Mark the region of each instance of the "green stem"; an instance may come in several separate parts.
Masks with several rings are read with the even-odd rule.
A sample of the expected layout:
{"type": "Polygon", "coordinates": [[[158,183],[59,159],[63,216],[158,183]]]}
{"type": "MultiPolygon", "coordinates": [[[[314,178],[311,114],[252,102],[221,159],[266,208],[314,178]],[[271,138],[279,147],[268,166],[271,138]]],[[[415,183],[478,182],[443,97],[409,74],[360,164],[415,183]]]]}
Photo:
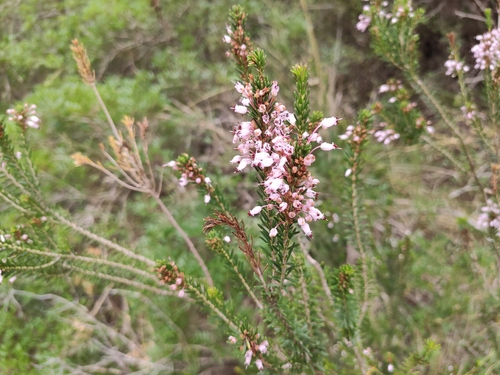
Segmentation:
{"type": "Polygon", "coordinates": [[[125,278],[110,275],[94,271],[86,270],[79,267],[68,264],[63,261],[62,267],[87,275],[103,279],[108,280],[127,285],[131,286],[137,289],[146,290],[154,293],[160,295],[164,295],[175,296],[175,294],[169,291],[162,289],[154,287],[125,278]]]}
{"type": "Polygon", "coordinates": [[[203,271],[206,279],[209,286],[214,286],[213,281],[209,271],[203,259],[194,244],[191,240],[187,234],[180,226],[170,211],[163,202],[158,195],[151,191],[153,197],[160,208],[172,225],[181,236],[184,240],[188,248],[194,256],[203,271]]]}
{"type": "Polygon", "coordinates": [[[122,269],[127,271],[152,280],[161,285],[157,279],[150,273],[136,268],[131,266],[120,263],[107,260],[74,255],[72,254],[66,254],[56,253],[48,251],[44,251],[28,248],[21,246],[13,244],[4,243],[3,246],[10,248],[16,251],[25,252],[48,257],[61,258],[71,259],[71,260],[98,264],[122,269]]]}
{"type": "Polygon", "coordinates": [[[206,306],[227,324],[230,328],[236,332],[238,332],[239,331],[238,326],[234,323],[219,309],[201,292],[198,289],[191,285],[187,284],[186,287],[189,291],[193,292],[206,306]]]}
{"type": "Polygon", "coordinates": [[[52,216],[51,220],[57,223],[63,224],[81,234],[112,249],[113,249],[132,259],[138,260],[148,265],[149,266],[153,267],[157,264],[150,259],[141,255],[135,253],[130,250],[119,245],[111,241],[97,235],[83,228],[72,222],[56,212],[52,210],[48,209],[48,211],[52,216]]]}
{"type": "Polygon", "coordinates": [[[363,285],[363,299],[357,325],[359,327],[363,320],[368,307],[369,300],[368,281],[368,273],[367,256],[364,247],[361,234],[361,225],[359,217],[359,212],[357,190],[357,178],[358,172],[357,170],[359,165],[360,153],[356,151],[353,156],[351,183],[351,207],[352,211],[356,245],[360,254],[363,285]]]}
{"type": "Polygon", "coordinates": [[[471,156],[469,150],[464,141],[458,129],[445,112],[441,105],[434,97],[430,91],[421,79],[414,72],[410,71],[409,73],[412,80],[418,87],[422,93],[426,96],[428,100],[437,111],[445,123],[456,137],[459,141],[460,145],[466,156],[469,166],[471,174],[479,188],[485,202],[487,201],[487,197],[483,186],[478,177],[476,173],[475,166],[471,156]]]}
{"type": "Polygon", "coordinates": [[[224,257],[230,265],[251,297],[254,301],[260,310],[264,307],[260,301],[256,296],[241,273],[237,266],[233,261],[227,252],[223,248],[219,251],[221,251],[224,257]]]}

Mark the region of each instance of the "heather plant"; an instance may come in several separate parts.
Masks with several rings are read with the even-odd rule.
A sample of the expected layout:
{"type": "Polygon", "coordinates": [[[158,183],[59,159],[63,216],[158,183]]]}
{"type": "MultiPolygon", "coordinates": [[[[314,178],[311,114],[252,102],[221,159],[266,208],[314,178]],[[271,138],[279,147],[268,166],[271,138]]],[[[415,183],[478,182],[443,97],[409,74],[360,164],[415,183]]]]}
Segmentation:
{"type": "MultiPolygon", "coordinates": [[[[111,182],[136,196],[143,196],[148,208],[162,215],[182,240],[181,249],[190,253],[196,267],[176,258],[172,249],[164,249],[160,259],[154,261],[144,249],[127,247],[76,222],[69,214],[44,198],[37,168],[30,156],[29,134],[44,125],[35,105],[28,104],[7,110],[7,120],[0,123],[1,177],[0,197],[18,214],[15,226],[0,229],[1,279],[7,285],[29,274],[48,279],[61,274],[107,284],[91,312],[77,302],[52,294],[44,296],[10,289],[3,295],[6,305],[21,297],[52,301],[61,312],[72,311],[73,325],[83,340],[94,336],[92,344],[61,352],[68,356],[87,351],[93,363],[73,368],[66,360],[52,360],[44,365],[85,373],[158,373],[197,372],[188,362],[199,353],[188,345],[180,329],[173,328],[181,355],[174,360],[152,360],[147,352],[147,322],[137,315],[132,327],[127,310],[150,308],[169,326],[176,327],[171,316],[194,302],[218,323],[214,337],[221,353],[234,355],[240,373],[399,373],[494,373],[499,366],[497,318],[500,214],[498,190],[498,61],[499,36],[489,9],[485,9],[486,29],[467,57],[462,57],[456,35],[449,33],[450,59],[443,63],[445,79],[456,79],[455,96],[451,102],[440,100],[435,86],[420,73],[418,28],[425,20],[425,12],[407,0],[385,1],[366,1],[356,26],[359,32],[369,32],[374,53],[394,69],[395,75],[374,92],[374,99],[350,118],[322,114],[324,87],[319,87],[318,104],[312,99],[310,71],[305,63],[292,66],[293,103],[287,107],[281,98],[288,89],[269,75],[265,51],[256,47],[247,30],[247,15],[241,6],[233,6],[223,40],[238,73],[232,110],[239,120],[233,125],[233,173],[251,183],[252,206],[243,214],[201,162],[189,154],[156,163],[150,157],[149,121],[125,116],[117,125],[100,94],[98,80],[82,43],[75,39],[70,46],[83,83],[94,95],[107,121],[109,136],[92,158],[79,151],[71,155],[76,166],[95,168],[111,182]],[[443,164],[453,180],[443,185],[448,197],[463,196],[453,204],[455,223],[417,224],[412,228],[389,213],[382,225],[376,213],[394,208],[391,202],[373,204],[373,179],[390,180],[398,160],[410,152],[430,157],[435,171],[443,164]],[[198,234],[211,254],[210,264],[199,243],[188,235],[166,200],[165,180],[173,172],[181,189],[197,188],[200,196],[196,204],[207,214],[198,234]],[[315,235],[322,222],[332,218],[328,224],[342,225],[341,238],[333,237],[352,257],[342,265],[316,260],[315,235]],[[329,181],[343,180],[343,189],[337,192],[340,216],[323,209],[330,188],[314,170],[331,153],[344,160],[342,170],[329,181]],[[122,297],[121,328],[105,325],[94,317],[111,296],[122,297]],[[367,166],[375,152],[381,153],[387,176],[374,176],[367,166]],[[440,260],[425,248],[446,248],[453,262],[440,260]],[[457,263],[468,274],[455,283],[450,276],[457,263]],[[84,239],[95,245],[92,251],[80,251],[75,245],[84,239]],[[468,324],[465,334],[445,324],[468,324]],[[410,285],[409,275],[420,275],[420,281],[410,285]],[[138,300],[129,308],[125,296],[138,300]],[[466,75],[479,73],[474,82],[466,75]]],[[[411,193],[398,188],[400,181],[391,181],[396,195],[412,198],[411,193]]],[[[427,197],[434,193],[429,187],[423,194],[427,197]]],[[[321,66],[315,53],[316,71],[321,66]]]]}

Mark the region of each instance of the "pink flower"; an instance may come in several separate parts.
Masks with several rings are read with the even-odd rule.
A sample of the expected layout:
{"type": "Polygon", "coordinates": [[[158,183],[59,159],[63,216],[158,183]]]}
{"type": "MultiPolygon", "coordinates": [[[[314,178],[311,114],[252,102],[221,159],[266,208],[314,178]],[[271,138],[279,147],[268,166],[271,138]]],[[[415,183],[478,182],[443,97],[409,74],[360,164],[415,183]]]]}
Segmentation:
{"type": "Polygon", "coordinates": [[[277,81],[273,81],[271,91],[271,95],[274,97],[276,97],[279,91],[279,87],[277,81]]]}
{"type": "Polygon", "coordinates": [[[235,105],[234,109],[232,109],[236,112],[234,113],[245,114],[249,111],[248,110],[247,107],[246,107],[242,105],[235,105]]]}
{"type": "Polygon", "coordinates": [[[323,151],[328,151],[333,150],[338,148],[338,146],[333,143],[329,143],[325,142],[321,144],[320,147],[323,151]]]}
{"type": "Polygon", "coordinates": [[[356,27],[359,31],[364,32],[366,31],[371,22],[371,18],[369,16],[362,14],[358,16],[359,21],[356,25],[356,27]]]}
{"type": "Polygon", "coordinates": [[[237,82],[235,85],[235,88],[238,93],[242,94],[245,88],[245,87],[241,82],[237,82]]]}
{"type": "Polygon", "coordinates": [[[266,152],[259,152],[255,154],[255,156],[254,160],[252,164],[254,166],[258,166],[262,168],[270,167],[274,162],[273,158],[266,152]]]}
{"type": "Polygon", "coordinates": [[[165,164],[163,164],[163,167],[170,167],[174,169],[176,169],[177,165],[176,161],[172,160],[165,164]]]}
{"type": "Polygon", "coordinates": [[[251,362],[251,361],[253,354],[252,350],[248,350],[245,354],[245,361],[244,363],[247,368],[251,362]]]}
{"type": "Polygon", "coordinates": [[[258,348],[260,352],[264,354],[267,353],[267,348],[269,344],[267,340],[264,341],[260,344],[258,348]]]}
{"type": "Polygon", "coordinates": [[[339,120],[341,120],[340,118],[332,117],[328,118],[324,118],[320,123],[321,126],[325,129],[335,125],[338,125],[339,120]]]}
{"type": "Polygon", "coordinates": [[[237,167],[237,171],[241,171],[242,170],[248,165],[251,163],[251,159],[245,158],[243,158],[240,162],[238,166],[237,167]]]}
{"type": "Polygon", "coordinates": [[[303,223],[305,224],[301,225],[301,229],[303,230],[307,237],[311,238],[313,237],[312,232],[308,223],[303,223]]]}
{"type": "Polygon", "coordinates": [[[223,40],[223,42],[227,43],[231,43],[231,37],[228,35],[224,35],[223,40]]]}
{"type": "Polygon", "coordinates": [[[379,91],[377,92],[382,93],[389,92],[390,90],[390,86],[386,84],[384,84],[379,87],[379,91]]]}
{"type": "Polygon", "coordinates": [[[206,194],[204,197],[204,203],[207,204],[210,202],[211,198],[209,194],[206,194]]]}
{"type": "Polygon", "coordinates": [[[257,366],[258,370],[261,370],[259,371],[263,370],[263,363],[261,359],[257,359],[255,362],[256,366],[257,366]]]}
{"type": "Polygon", "coordinates": [[[234,336],[229,336],[228,338],[228,342],[232,344],[236,344],[237,340],[234,336]]]}
{"type": "Polygon", "coordinates": [[[276,227],[274,228],[272,228],[269,233],[269,236],[272,238],[277,236],[278,232],[276,227]]]}
{"type": "Polygon", "coordinates": [[[230,162],[232,164],[239,163],[241,161],[242,157],[239,155],[237,155],[233,157],[230,162]]]}
{"type": "Polygon", "coordinates": [[[260,213],[263,207],[264,206],[257,206],[255,207],[251,210],[250,210],[248,214],[251,216],[254,216],[260,213]]]}
{"type": "Polygon", "coordinates": [[[289,205],[285,202],[281,202],[283,203],[280,203],[279,207],[279,211],[281,212],[285,210],[286,210],[286,209],[288,206],[289,205]]]}
{"type": "Polygon", "coordinates": [[[307,155],[304,159],[304,165],[306,166],[310,166],[315,160],[315,156],[312,154],[307,155]]]}

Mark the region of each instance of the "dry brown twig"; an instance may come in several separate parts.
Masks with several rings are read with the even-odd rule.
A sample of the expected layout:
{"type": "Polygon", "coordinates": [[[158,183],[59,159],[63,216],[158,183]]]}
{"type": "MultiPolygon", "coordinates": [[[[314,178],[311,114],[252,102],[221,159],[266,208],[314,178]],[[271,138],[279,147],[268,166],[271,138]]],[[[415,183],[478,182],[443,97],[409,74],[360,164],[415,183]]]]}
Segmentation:
{"type": "Polygon", "coordinates": [[[99,162],[95,162],[80,153],[76,153],[72,155],[76,165],[89,165],[104,173],[121,186],[127,189],[144,193],[154,198],[160,209],[185,242],[189,250],[194,256],[202,269],[208,284],[213,287],[213,281],[206,265],[198,250],[187,234],[178,223],[168,208],[161,199],[161,182],[157,188],[156,178],[148,156],[148,145],[147,136],[148,123],[146,118],[136,123],[133,118],[126,116],[121,120],[125,130],[125,136],[118,129],[114,123],[96,87],[95,74],[91,67],[87,52],[82,44],[76,38],[72,43],[71,49],[83,82],[91,86],[106,117],[113,134],[108,139],[108,145],[113,154],[108,153],[104,145],[100,145],[102,153],[111,165],[108,167],[99,162]],[[137,141],[138,137],[141,141],[142,151],[137,141]],[[139,130],[139,135],[136,134],[136,126],[139,130]],[[119,173],[118,177],[113,171],[119,173]]]}

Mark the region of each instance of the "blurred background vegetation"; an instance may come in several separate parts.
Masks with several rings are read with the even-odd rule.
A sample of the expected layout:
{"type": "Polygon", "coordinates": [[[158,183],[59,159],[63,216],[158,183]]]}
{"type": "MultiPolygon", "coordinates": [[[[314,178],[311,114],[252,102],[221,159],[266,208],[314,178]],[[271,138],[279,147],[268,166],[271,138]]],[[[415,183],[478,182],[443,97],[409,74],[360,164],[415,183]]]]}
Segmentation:
{"type": "MultiPolygon", "coordinates": [[[[108,135],[105,119],[91,90],[80,81],[69,47],[71,39],[78,38],[88,49],[103,98],[116,122],[125,114],[138,118],[147,117],[151,128],[151,157],[157,167],[185,151],[195,156],[227,193],[228,199],[244,214],[256,200],[252,176],[235,175],[229,161],[233,154],[230,131],[238,120],[230,109],[238,97],[231,82],[237,78],[233,65],[225,56],[226,45],[222,42],[230,1],[222,0],[108,0],[4,0],[0,4],[0,108],[2,112],[16,103],[36,103],[42,119],[42,129],[31,134],[32,155],[40,174],[45,195],[51,203],[70,211],[79,224],[132,247],[152,258],[172,258],[189,273],[202,275],[176,232],[145,198],[121,189],[94,170],[74,167],[70,154],[79,151],[98,160],[99,144],[108,135]]],[[[459,227],[456,218],[477,216],[476,203],[450,164],[428,146],[395,144],[371,147],[365,163],[365,199],[373,237],[373,301],[364,329],[364,342],[384,366],[421,348],[425,338],[432,338],[443,346],[428,373],[498,373],[500,360],[497,333],[499,301],[491,295],[480,270],[494,267],[494,257],[486,247],[470,249],[468,233],[459,227]]],[[[71,275],[20,276],[12,284],[5,281],[0,287],[0,374],[130,373],[227,374],[243,373],[239,351],[225,344],[228,335],[190,303],[168,298],[154,298],[121,289],[118,285],[99,283],[71,275]],[[108,358],[121,365],[110,368],[108,358]]],[[[374,100],[379,85],[400,74],[376,58],[369,48],[369,37],[354,28],[363,3],[349,0],[256,1],[240,1],[249,15],[248,28],[255,44],[267,52],[270,76],[280,81],[280,98],[290,107],[293,100],[291,66],[302,61],[311,66],[313,107],[351,122],[358,110],[374,100]]],[[[434,82],[436,93],[452,107],[454,82],[443,75],[448,53],[446,33],[456,31],[467,56],[475,36],[485,31],[479,5],[488,5],[486,1],[423,0],[414,2],[426,9],[429,21],[421,28],[421,73],[434,82]]],[[[346,246],[342,216],[343,154],[330,153],[315,164],[323,210],[332,220],[315,224],[312,252],[316,259],[333,268],[358,257],[346,246]]],[[[167,172],[163,197],[180,223],[199,248],[204,248],[201,230],[204,212],[194,190],[179,190],[174,177],[167,172]]],[[[66,231],[59,234],[75,252],[100,254],[104,250],[66,231]]],[[[19,224],[18,214],[0,203],[0,225],[6,227],[19,224]]],[[[326,349],[340,359],[332,373],[343,373],[341,349],[335,347],[326,349]]],[[[212,271],[222,266],[206,249],[202,254],[212,271]]],[[[212,272],[218,285],[231,285],[222,272],[212,272]]]]}

